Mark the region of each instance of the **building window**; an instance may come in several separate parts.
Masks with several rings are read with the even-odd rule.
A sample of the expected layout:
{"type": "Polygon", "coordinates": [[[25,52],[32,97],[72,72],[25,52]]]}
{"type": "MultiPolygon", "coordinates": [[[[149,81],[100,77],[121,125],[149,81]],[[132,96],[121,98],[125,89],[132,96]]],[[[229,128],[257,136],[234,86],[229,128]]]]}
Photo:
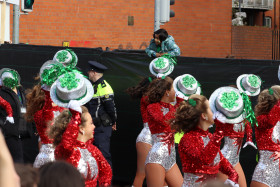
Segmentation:
{"type": "Polygon", "coordinates": [[[271,28],[272,18],[267,16],[266,15],[264,22],[264,26],[271,28]]]}

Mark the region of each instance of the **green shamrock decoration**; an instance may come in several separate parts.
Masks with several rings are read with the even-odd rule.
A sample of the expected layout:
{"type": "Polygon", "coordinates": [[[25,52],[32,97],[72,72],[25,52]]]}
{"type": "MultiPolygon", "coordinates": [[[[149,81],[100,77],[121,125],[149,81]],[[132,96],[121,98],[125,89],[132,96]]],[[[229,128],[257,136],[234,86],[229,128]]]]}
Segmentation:
{"type": "Polygon", "coordinates": [[[232,91],[230,92],[225,92],[223,93],[221,98],[220,101],[223,105],[224,108],[229,108],[227,109],[232,110],[235,106],[239,106],[238,105],[236,102],[239,98],[238,94],[236,92],[232,91]]]}
{"type": "Polygon", "coordinates": [[[80,79],[76,78],[75,73],[66,73],[63,77],[59,79],[59,80],[61,84],[62,89],[63,88],[67,87],[68,90],[72,90],[73,88],[77,88],[78,84],[78,81],[79,83],[80,79]]]}
{"type": "Polygon", "coordinates": [[[55,58],[57,58],[59,62],[66,62],[64,61],[68,58],[67,57],[68,52],[64,51],[60,51],[57,55],[57,57],[55,58]]]}
{"type": "Polygon", "coordinates": [[[191,86],[197,82],[194,77],[189,76],[185,76],[182,80],[182,83],[186,88],[191,87],[191,88],[194,86],[191,86]]]}

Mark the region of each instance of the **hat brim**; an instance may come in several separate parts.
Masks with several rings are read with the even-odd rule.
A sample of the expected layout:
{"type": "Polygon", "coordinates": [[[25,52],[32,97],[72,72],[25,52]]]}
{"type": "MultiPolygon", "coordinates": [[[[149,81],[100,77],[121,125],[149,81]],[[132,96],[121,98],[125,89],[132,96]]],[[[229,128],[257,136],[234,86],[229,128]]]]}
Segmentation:
{"type": "MultiPolygon", "coordinates": [[[[94,94],[93,86],[92,85],[89,80],[88,81],[85,77],[84,80],[86,87],[87,91],[86,96],[79,100],[77,100],[81,106],[85,104],[91,100],[94,94]]],[[[50,95],[53,102],[59,106],[62,107],[67,108],[69,102],[63,102],[60,100],[58,98],[56,94],[56,88],[59,80],[56,80],[51,87],[50,91],[50,95]]]]}
{"type": "MultiPolygon", "coordinates": [[[[152,66],[153,64],[158,58],[154,58],[156,59],[152,60],[149,66],[149,69],[152,74],[156,76],[161,73],[158,73],[154,71],[152,66]]],[[[164,75],[162,76],[167,76],[173,72],[174,68],[174,64],[173,64],[169,62],[170,66],[170,69],[166,72],[161,74],[164,75]]]]}
{"type": "MultiPolygon", "coordinates": [[[[15,71],[17,73],[18,77],[18,85],[20,85],[21,78],[19,74],[16,70],[8,68],[2,68],[0,71],[0,79],[3,72],[8,70],[11,71],[15,71]]],[[[1,80],[1,82],[2,82],[2,81],[1,80]]]]}
{"type": "MultiPolygon", "coordinates": [[[[178,82],[181,78],[182,77],[186,75],[186,74],[179,76],[176,78],[175,79],[173,82],[173,87],[176,93],[178,92],[182,93],[182,92],[178,90],[177,85],[178,82]]],[[[195,93],[192,94],[196,94],[200,95],[201,93],[201,87],[199,86],[196,91],[195,93]]],[[[186,100],[190,97],[185,95],[184,94],[184,98],[181,98],[185,100],[186,100]]]]}
{"type": "Polygon", "coordinates": [[[258,88],[258,90],[256,92],[252,93],[243,89],[241,85],[241,81],[244,77],[248,76],[248,74],[244,74],[242,75],[241,75],[237,78],[236,83],[237,87],[241,92],[245,92],[248,96],[257,96],[260,92],[260,88],[258,88]]]}
{"type": "MultiPolygon", "coordinates": [[[[231,88],[234,90],[238,91],[238,92],[240,91],[235,88],[231,87],[221,87],[217,89],[216,89],[211,95],[209,99],[209,104],[210,108],[214,115],[216,111],[217,112],[216,106],[215,103],[217,96],[218,98],[219,93],[226,89],[231,88]]],[[[238,116],[238,117],[232,119],[228,119],[221,111],[222,116],[223,114],[226,119],[225,122],[228,123],[233,124],[242,122],[245,118],[243,115],[243,113],[238,116]]],[[[219,120],[219,118],[216,119],[220,121],[222,120],[219,120]]],[[[223,119],[224,121],[224,118],[223,119]]]]}

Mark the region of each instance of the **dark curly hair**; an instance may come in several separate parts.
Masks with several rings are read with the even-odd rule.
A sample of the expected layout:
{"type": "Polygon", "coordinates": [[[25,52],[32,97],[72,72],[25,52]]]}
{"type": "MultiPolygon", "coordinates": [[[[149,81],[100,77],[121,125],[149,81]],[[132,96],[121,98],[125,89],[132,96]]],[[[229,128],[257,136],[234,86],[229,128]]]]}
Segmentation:
{"type": "Polygon", "coordinates": [[[189,99],[192,99],[196,101],[196,106],[192,106],[188,101],[182,101],[177,109],[175,114],[175,118],[171,122],[171,128],[175,130],[177,132],[185,132],[183,133],[189,132],[195,128],[198,124],[202,113],[206,113],[208,107],[206,103],[207,99],[205,96],[194,94],[189,97],[189,99]]]}
{"type": "Polygon", "coordinates": [[[171,90],[173,81],[173,79],[169,77],[165,77],[164,79],[158,78],[153,80],[150,85],[149,84],[148,90],[145,95],[147,94],[149,103],[155,103],[160,102],[160,101],[164,95],[167,90],[171,90]]]}
{"type": "Polygon", "coordinates": [[[275,104],[279,101],[280,97],[280,86],[276,85],[275,85],[270,88],[273,90],[273,94],[272,95],[269,93],[269,89],[266,89],[261,92],[258,97],[257,105],[255,107],[255,115],[257,116],[265,114],[268,114],[275,104]]]}
{"type": "Polygon", "coordinates": [[[128,93],[131,97],[133,99],[137,99],[142,98],[145,93],[146,92],[148,87],[150,83],[150,80],[154,80],[156,78],[153,74],[152,76],[143,78],[138,84],[138,85],[131,87],[127,89],[126,88],[126,93],[128,93]]]}
{"type": "MultiPolygon", "coordinates": [[[[35,113],[43,108],[45,101],[45,95],[44,91],[41,90],[41,84],[39,83],[36,85],[31,89],[26,90],[26,112],[25,116],[24,116],[27,121],[32,122],[34,119],[34,115],[35,113]]],[[[34,80],[38,80],[41,78],[38,76],[34,78],[36,79],[34,80]]]]}
{"type": "MultiPolygon", "coordinates": [[[[61,142],[63,134],[65,131],[70,121],[72,116],[69,110],[64,110],[64,111],[60,113],[60,115],[56,118],[54,123],[50,128],[50,130],[48,134],[51,139],[53,139],[53,145],[56,146],[61,142]]],[[[81,105],[82,111],[81,120],[81,124],[78,124],[83,126],[87,119],[86,119],[84,114],[88,112],[88,110],[86,107],[82,106],[81,105]]]]}

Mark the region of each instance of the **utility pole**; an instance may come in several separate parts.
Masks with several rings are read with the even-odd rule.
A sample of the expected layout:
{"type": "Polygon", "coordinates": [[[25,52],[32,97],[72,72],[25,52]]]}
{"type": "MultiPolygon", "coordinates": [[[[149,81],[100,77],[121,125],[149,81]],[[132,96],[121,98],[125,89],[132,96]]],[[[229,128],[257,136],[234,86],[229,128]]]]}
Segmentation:
{"type": "Polygon", "coordinates": [[[239,0],[239,12],[241,12],[241,0],[239,0]]]}
{"type": "Polygon", "coordinates": [[[20,12],[19,5],[14,4],[13,7],[13,32],[12,43],[15,44],[19,44],[19,22],[20,12]]]}
{"type": "Polygon", "coordinates": [[[156,31],[160,29],[160,0],[155,0],[154,16],[154,22],[155,20],[154,25],[154,31],[156,31]]]}

